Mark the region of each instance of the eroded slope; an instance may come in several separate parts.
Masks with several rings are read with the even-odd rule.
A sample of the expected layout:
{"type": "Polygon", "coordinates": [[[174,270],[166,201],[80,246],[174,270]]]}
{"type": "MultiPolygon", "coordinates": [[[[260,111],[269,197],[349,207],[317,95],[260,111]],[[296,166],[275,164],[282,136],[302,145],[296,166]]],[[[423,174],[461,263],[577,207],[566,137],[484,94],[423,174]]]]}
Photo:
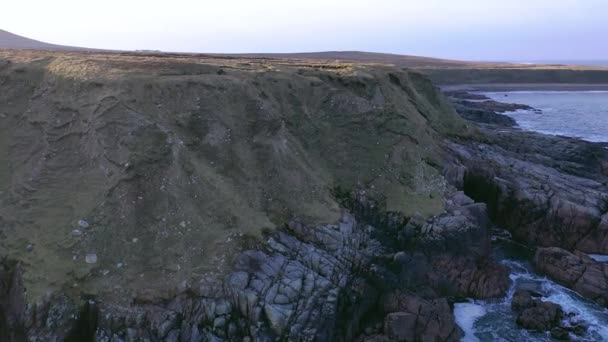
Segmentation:
{"type": "Polygon", "coordinates": [[[340,64],[297,64],[277,61],[161,56],[25,52],[0,52],[0,254],[21,262],[28,298],[33,300],[58,290],[78,296],[86,294],[129,303],[136,296],[170,297],[177,285],[214,273],[223,274],[233,254],[258,237],[261,230],[276,228],[295,217],[310,223],[335,222],[340,214],[332,193],[333,188],[362,189],[380,199],[384,209],[426,215],[441,213],[446,183],[438,170],[442,156],[437,144],[444,135],[468,135],[471,129],[446,105],[429,81],[417,74],[388,67],[340,64]]]}

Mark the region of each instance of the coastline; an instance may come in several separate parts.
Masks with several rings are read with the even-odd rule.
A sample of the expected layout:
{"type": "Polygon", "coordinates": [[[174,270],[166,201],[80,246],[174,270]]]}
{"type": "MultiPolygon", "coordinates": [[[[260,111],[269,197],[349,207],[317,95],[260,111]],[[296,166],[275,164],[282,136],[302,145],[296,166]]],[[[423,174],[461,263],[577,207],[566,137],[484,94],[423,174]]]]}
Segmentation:
{"type": "Polygon", "coordinates": [[[586,84],[564,83],[481,83],[477,84],[440,85],[439,86],[442,91],[497,91],[501,92],[506,91],[608,91],[608,84],[586,84]]]}

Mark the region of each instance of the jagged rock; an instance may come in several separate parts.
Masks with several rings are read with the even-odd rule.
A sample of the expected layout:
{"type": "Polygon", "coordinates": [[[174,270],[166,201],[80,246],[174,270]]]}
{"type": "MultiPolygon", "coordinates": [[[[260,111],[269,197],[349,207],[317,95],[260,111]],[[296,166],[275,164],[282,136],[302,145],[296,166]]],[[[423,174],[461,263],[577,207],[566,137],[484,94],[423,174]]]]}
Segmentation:
{"type": "MultiPolygon", "coordinates": [[[[462,180],[462,187],[471,197],[488,204],[490,214],[497,223],[511,231],[514,239],[531,245],[556,246],[570,250],[578,249],[590,253],[608,253],[608,220],[606,216],[608,209],[608,189],[605,176],[601,174],[601,166],[608,158],[608,151],[601,145],[570,138],[545,136],[540,134],[510,130],[488,132],[488,141],[481,143],[458,144],[452,143],[448,145],[458,160],[453,162],[466,168],[462,180]]],[[[445,171],[452,175],[456,171],[445,171]]]]}
{"type": "MultiPolygon", "coordinates": [[[[242,252],[235,261],[234,272],[228,275],[220,287],[210,280],[204,291],[196,290],[204,296],[193,295],[191,287],[185,286],[182,293],[173,298],[153,293],[136,298],[132,308],[121,308],[101,303],[80,312],[74,303],[52,299],[53,306],[37,308],[36,314],[56,317],[51,326],[40,327],[33,336],[52,336],[60,325],[72,328],[70,317],[87,317],[79,331],[90,334],[100,341],[111,341],[120,336],[128,336],[130,340],[146,339],[153,340],[205,340],[214,341],[237,340],[249,337],[257,341],[270,341],[281,339],[292,341],[332,340],[336,339],[353,340],[362,329],[360,322],[378,304],[376,285],[356,275],[362,271],[372,277],[390,277],[390,272],[371,262],[384,255],[385,247],[370,237],[371,227],[357,223],[351,215],[345,214],[338,224],[313,227],[293,221],[287,230],[271,233],[263,249],[242,252]],[[347,320],[338,316],[346,307],[351,314],[347,320]]],[[[416,295],[397,293],[394,298],[381,301],[386,317],[384,324],[369,331],[377,341],[387,340],[430,339],[456,341],[463,334],[455,324],[453,315],[446,298],[424,299],[416,295]],[[384,335],[378,335],[384,326],[384,335]]],[[[71,331],[66,328],[63,337],[71,331]]],[[[375,340],[371,335],[366,340],[375,340]]]]}
{"type": "Polygon", "coordinates": [[[454,103],[455,107],[458,113],[465,119],[475,122],[485,124],[491,124],[510,127],[517,126],[515,119],[503,114],[496,113],[495,111],[484,109],[475,108],[464,105],[460,103],[454,103]]]}
{"type": "Polygon", "coordinates": [[[517,315],[516,320],[517,324],[526,329],[543,332],[550,331],[553,338],[560,340],[570,340],[570,333],[581,336],[585,334],[587,328],[585,324],[575,320],[573,314],[565,314],[560,305],[552,302],[537,299],[542,294],[522,289],[517,289],[513,296],[511,306],[517,315]]]}
{"type": "Polygon", "coordinates": [[[490,298],[502,296],[506,293],[510,283],[508,268],[492,261],[491,252],[491,232],[485,204],[479,203],[475,204],[467,197],[461,193],[457,193],[452,200],[455,205],[450,208],[451,212],[438,216],[427,222],[420,228],[414,253],[400,255],[395,261],[402,265],[402,278],[407,284],[414,279],[423,279],[437,291],[447,295],[462,296],[477,298],[490,298]],[[416,254],[419,250],[424,254],[416,254]],[[424,256],[432,253],[431,257],[424,256]]]}
{"type": "Polygon", "coordinates": [[[397,312],[388,314],[385,319],[384,333],[390,340],[399,341],[414,341],[417,332],[416,329],[416,323],[418,319],[418,315],[416,314],[405,312],[397,312]]]}
{"type": "Polygon", "coordinates": [[[507,266],[486,260],[463,256],[455,256],[445,255],[443,256],[435,257],[432,263],[435,273],[431,279],[431,283],[435,288],[440,289],[443,293],[456,296],[462,296],[481,299],[492,298],[496,298],[504,296],[510,285],[509,270],[507,266]]]}
{"type": "Polygon", "coordinates": [[[385,319],[384,328],[384,335],[392,341],[459,341],[463,334],[462,330],[456,325],[450,306],[445,298],[441,298],[433,300],[426,300],[417,296],[399,292],[395,292],[386,296],[382,299],[384,311],[388,313],[385,319]]]}
{"type": "Polygon", "coordinates": [[[253,251],[242,253],[236,260],[236,272],[228,276],[227,289],[231,295],[233,304],[245,318],[251,321],[258,321],[263,318],[269,322],[269,333],[277,338],[300,339],[331,338],[333,332],[331,327],[336,320],[337,297],[339,292],[352,280],[352,267],[368,263],[372,256],[380,253],[381,248],[367,237],[364,228],[357,225],[353,217],[346,214],[341,220],[340,224],[316,227],[309,227],[299,222],[292,222],[289,227],[295,236],[280,232],[268,240],[269,252],[253,251]]]}
{"type": "Polygon", "coordinates": [[[511,305],[512,309],[517,312],[520,312],[529,307],[532,306],[533,298],[533,293],[527,290],[519,289],[513,294],[511,305]]]}
{"type": "Polygon", "coordinates": [[[516,321],[518,325],[530,330],[543,331],[548,331],[559,325],[562,318],[562,311],[559,305],[551,302],[537,301],[533,306],[522,311],[522,313],[518,316],[516,321]]]}
{"type": "Polygon", "coordinates": [[[534,265],[538,271],[547,275],[557,282],[577,292],[583,296],[603,306],[608,306],[608,264],[603,264],[595,261],[583,253],[579,252],[572,253],[556,247],[550,248],[541,248],[537,249],[534,259],[534,265]]]}

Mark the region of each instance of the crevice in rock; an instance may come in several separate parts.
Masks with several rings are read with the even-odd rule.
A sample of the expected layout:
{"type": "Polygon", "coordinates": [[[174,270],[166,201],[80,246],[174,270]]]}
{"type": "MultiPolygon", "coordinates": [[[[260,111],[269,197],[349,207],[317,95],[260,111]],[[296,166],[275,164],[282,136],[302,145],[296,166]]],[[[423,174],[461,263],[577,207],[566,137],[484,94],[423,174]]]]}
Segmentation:
{"type": "Polygon", "coordinates": [[[88,300],[83,305],[77,319],[72,328],[66,337],[65,342],[91,342],[95,341],[95,335],[97,327],[98,315],[98,309],[95,302],[92,300],[88,300]]]}
{"type": "Polygon", "coordinates": [[[482,174],[471,172],[466,172],[463,181],[463,190],[465,194],[473,199],[477,202],[481,202],[486,203],[491,220],[496,221],[499,215],[499,204],[501,193],[501,189],[489,178],[491,177],[482,174]]]}

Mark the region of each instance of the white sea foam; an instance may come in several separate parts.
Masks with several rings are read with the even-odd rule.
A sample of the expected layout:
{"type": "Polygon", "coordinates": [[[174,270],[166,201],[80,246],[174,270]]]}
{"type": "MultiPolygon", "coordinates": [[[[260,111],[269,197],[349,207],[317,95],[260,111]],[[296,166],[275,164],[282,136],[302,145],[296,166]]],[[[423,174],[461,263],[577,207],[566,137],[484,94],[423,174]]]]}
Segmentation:
{"type": "Polygon", "coordinates": [[[608,318],[608,314],[605,309],[601,308],[596,305],[581,298],[575,293],[573,291],[551,282],[545,282],[542,287],[550,294],[542,299],[559,304],[565,312],[574,313],[577,319],[589,324],[589,329],[596,334],[600,336],[603,341],[608,341],[608,326],[605,325],[608,318]]]}
{"type": "Polygon", "coordinates": [[[565,312],[574,314],[576,320],[585,322],[589,327],[588,334],[580,340],[589,341],[608,341],[608,310],[582,298],[574,292],[553,282],[545,277],[534,273],[528,263],[510,260],[503,260],[502,263],[511,269],[510,277],[513,283],[506,296],[502,300],[472,301],[454,304],[454,313],[457,324],[464,330],[466,336],[461,340],[466,342],[481,341],[539,341],[552,341],[548,334],[529,332],[515,325],[515,316],[511,308],[511,300],[516,288],[523,286],[538,286],[539,291],[546,294],[542,299],[547,301],[551,301],[561,305],[565,312]]]}
{"type": "Polygon", "coordinates": [[[467,303],[458,303],[454,305],[454,312],[456,323],[461,327],[465,334],[462,340],[464,342],[477,342],[481,341],[475,336],[475,330],[474,325],[477,320],[482,317],[486,314],[486,308],[482,305],[476,304],[472,301],[467,303]]]}

